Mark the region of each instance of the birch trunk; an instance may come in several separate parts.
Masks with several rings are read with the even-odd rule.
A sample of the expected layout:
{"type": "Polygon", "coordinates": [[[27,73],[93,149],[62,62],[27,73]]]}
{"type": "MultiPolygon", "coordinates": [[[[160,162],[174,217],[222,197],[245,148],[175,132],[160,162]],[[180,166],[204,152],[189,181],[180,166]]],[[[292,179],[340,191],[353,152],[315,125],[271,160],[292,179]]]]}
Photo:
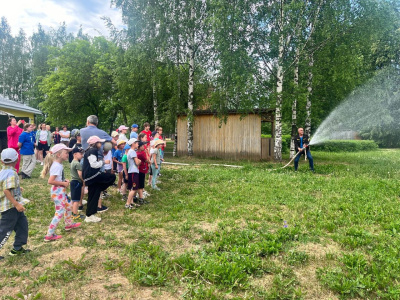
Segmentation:
{"type": "Polygon", "coordinates": [[[313,55],[311,52],[309,60],[309,64],[308,79],[307,86],[308,94],[307,92],[306,111],[305,131],[305,133],[310,137],[311,135],[311,98],[313,90],[312,84],[313,78],[313,73],[312,71],[314,62],[313,55]]]}
{"type": "Polygon", "coordinates": [[[158,105],[156,89],[156,82],[154,69],[154,65],[152,65],[152,90],[153,104],[154,116],[155,128],[157,127],[159,123],[158,114],[158,105]]]}
{"type": "Polygon", "coordinates": [[[277,71],[277,91],[276,89],[277,95],[276,101],[275,122],[275,136],[274,155],[274,159],[281,161],[282,159],[282,104],[283,78],[284,80],[283,67],[284,42],[283,29],[283,3],[281,3],[280,16],[279,27],[280,25],[279,48],[278,60],[277,71]]]}
{"type": "MultiPolygon", "coordinates": [[[[179,112],[180,94],[181,87],[180,78],[180,56],[179,45],[179,41],[178,39],[177,56],[177,65],[178,69],[177,80],[177,96],[176,94],[177,100],[177,113],[179,112]]],[[[176,115],[175,118],[175,127],[174,140],[173,153],[173,157],[177,156],[177,133],[178,119],[176,115]]]]}
{"type": "Polygon", "coordinates": [[[298,47],[296,51],[297,61],[295,66],[294,75],[294,91],[295,89],[294,97],[292,105],[292,122],[291,133],[290,154],[290,159],[291,157],[292,159],[295,154],[294,137],[296,136],[297,132],[297,102],[298,92],[299,72],[299,58],[298,60],[299,54],[299,49],[298,47]]]}
{"type": "Polygon", "coordinates": [[[194,51],[192,47],[193,46],[189,47],[189,70],[188,91],[188,108],[187,121],[188,139],[187,143],[188,151],[188,155],[191,156],[193,155],[193,109],[194,87],[194,51]]]}

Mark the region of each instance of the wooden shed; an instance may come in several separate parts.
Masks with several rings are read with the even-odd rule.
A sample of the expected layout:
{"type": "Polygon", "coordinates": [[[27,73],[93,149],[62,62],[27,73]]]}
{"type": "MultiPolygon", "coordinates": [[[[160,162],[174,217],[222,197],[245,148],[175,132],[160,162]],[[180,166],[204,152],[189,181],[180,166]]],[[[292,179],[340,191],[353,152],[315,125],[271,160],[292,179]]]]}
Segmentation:
{"type": "MultiPolygon", "coordinates": [[[[193,141],[193,155],[203,157],[214,157],[237,160],[239,159],[256,160],[269,159],[273,158],[274,138],[273,139],[274,125],[274,109],[267,109],[263,110],[256,110],[246,115],[237,111],[229,111],[227,116],[226,123],[219,118],[216,112],[209,110],[194,110],[193,141]],[[262,122],[272,122],[271,133],[272,138],[261,138],[261,126],[262,122]]],[[[177,125],[177,155],[187,155],[187,116],[179,113],[177,125]]]]}

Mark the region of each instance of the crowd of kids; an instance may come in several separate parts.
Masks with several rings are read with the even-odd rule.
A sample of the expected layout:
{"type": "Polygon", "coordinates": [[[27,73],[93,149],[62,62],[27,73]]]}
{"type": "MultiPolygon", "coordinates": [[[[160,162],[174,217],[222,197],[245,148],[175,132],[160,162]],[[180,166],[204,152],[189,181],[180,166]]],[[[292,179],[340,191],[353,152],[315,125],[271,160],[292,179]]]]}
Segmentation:
{"type": "MultiPolygon", "coordinates": [[[[91,136],[84,142],[88,144],[86,151],[83,146],[79,128],[72,130],[68,142],[65,138],[51,148],[44,159],[41,177],[48,178],[47,182],[50,186],[50,199],[54,204],[55,212],[44,238],[45,243],[63,238],[56,231],[61,219],[64,218],[64,230],[69,231],[80,227],[83,222],[98,222],[102,219],[96,215],[109,209],[102,204],[102,200],[110,195],[107,191],[112,185],[117,188],[126,209],[134,209],[148,203],[146,199],[150,194],[145,190],[146,176],[150,186],[154,190],[160,190],[157,185],[163,159],[165,143],[162,136],[162,128],[157,126],[153,133],[150,129],[150,124],[145,122],[143,131],[138,133],[139,127],[136,123],[132,125],[130,135],[128,135],[128,127],[122,125],[111,134],[112,139],[109,143],[97,136],[91,136]],[[64,167],[69,163],[71,180],[64,177],[64,167]],[[87,204],[85,215],[81,214],[84,204],[87,204]],[[88,193],[88,201],[83,200],[84,193],[88,193]]],[[[15,241],[9,255],[17,255],[24,254],[31,251],[22,247],[27,244],[28,236],[28,222],[24,213],[26,204],[30,201],[22,197],[23,190],[20,186],[20,178],[15,168],[18,163],[19,152],[12,148],[6,148],[1,153],[1,160],[3,167],[0,173],[0,250],[15,230],[15,241]]],[[[5,257],[0,256],[0,260],[5,257]]]]}

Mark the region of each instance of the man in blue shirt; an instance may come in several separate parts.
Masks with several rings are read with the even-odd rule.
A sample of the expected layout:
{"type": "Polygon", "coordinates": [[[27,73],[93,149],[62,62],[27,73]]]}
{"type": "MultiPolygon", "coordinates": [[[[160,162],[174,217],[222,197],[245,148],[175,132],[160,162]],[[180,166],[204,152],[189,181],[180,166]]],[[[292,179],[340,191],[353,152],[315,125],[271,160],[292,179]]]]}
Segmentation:
{"type": "Polygon", "coordinates": [[[309,138],[308,136],[304,134],[304,132],[303,128],[299,128],[298,131],[298,136],[296,136],[294,140],[296,152],[301,154],[297,154],[297,155],[294,161],[294,167],[296,172],[298,168],[298,163],[302,155],[307,155],[307,157],[309,161],[309,166],[311,171],[314,172],[313,157],[312,159],[311,153],[309,147],[309,138]]]}
{"type": "Polygon", "coordinates": [[[36,160],[34,152],[34,139],[32,133],[34,126],[28,123],[24,125],[24,130],[19,137],[18,142],[18,147],[20,148],[20,152],[22,163],[23,161],[21,172],[22,179],[26,179],[30,177],[34,169],[36,164],[36,160]]]}

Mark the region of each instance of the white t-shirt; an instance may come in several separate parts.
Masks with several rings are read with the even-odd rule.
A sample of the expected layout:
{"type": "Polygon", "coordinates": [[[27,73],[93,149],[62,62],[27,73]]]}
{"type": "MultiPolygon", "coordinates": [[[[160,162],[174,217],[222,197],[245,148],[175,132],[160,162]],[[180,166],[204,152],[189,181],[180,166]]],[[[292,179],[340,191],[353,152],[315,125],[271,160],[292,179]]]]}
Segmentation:
{"type": "MultiPolygon", "coordinates": [[[[58,133],[65,135],[70,135],[70,131],[61,131],[58,133]]],[[[69,138],[65,138],[61,137],[60,141],[68,141],[71,139],[69,138]]]]}
{"type": "Polygon", "coordinates": [[[131,149],[128,152],[127,156],[129,169],[128,168],[128,173],[139,173],[139,171],[138,167],[135,162],[134,158],[138,157],[137,156],[136,151],[135,151],[131,149]]]}
{"type": "Polygon", "coordinates": [[[108,160],[111,162],[108,164],[105,163],[104,166],[105,170],[111,170],[112,168],[112,151],[108,151],[108,152],[104,157],[104,161],[108,160]]]}
{"type": "Polygon", "coordinates": [[[46,129],[45,131],[41,130],[40,132],[39,141],[45,141],[47,142],[48,131],[46,129]]]}
{"type": "Polygon", "coordinates": [[[58,162],[54,161],[51,166],[50,171],[50,176],[56,176],[55,181],[57,181],[64,182],[65,180],[63,169],[63,165],[58,162]]]}
{"type": "Polygon", "coordinates": [[[128,139],[125,134],[121,133],[119,135],[119,139],[122,140],[128,141],[128,139]]]}

